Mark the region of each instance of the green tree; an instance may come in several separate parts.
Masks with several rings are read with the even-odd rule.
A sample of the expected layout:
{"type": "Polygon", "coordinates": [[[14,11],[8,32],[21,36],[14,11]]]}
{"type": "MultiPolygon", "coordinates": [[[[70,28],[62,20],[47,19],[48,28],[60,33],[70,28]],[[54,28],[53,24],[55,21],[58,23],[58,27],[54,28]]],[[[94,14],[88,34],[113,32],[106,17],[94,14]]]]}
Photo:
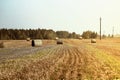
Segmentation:
{"type": "Polygon", "coordinates": [[[69,32],[65,31],[57,31],[56,33],[57,37],[62,38],[68,38],[69,36],[69,32]]]}
{"type": "Polygon", "coordinates": [[[93,38],[97,38],[97,32],[88,31],[84,31],[86,32],[83,32],[82,37],[86,39],[93,38]]]}

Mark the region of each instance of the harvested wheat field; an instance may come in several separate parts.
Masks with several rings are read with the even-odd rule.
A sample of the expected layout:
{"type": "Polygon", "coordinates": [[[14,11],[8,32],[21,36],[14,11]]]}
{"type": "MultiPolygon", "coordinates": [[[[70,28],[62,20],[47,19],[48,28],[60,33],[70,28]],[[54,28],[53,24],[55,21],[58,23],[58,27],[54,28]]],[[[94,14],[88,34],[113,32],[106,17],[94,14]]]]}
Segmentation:
{"type": "Polygon", "coordinates": [[[15,50],[11,50],[14,48],[10,48],[11,52],[9,52],[9,48],[1,49],[0,50],[0,54],[2,57],[3,55],[5,59],[4,60],[0,58],[0,60],[3,60],[0,63],[0,80],[119,80],[120,78],[120,39],[119,38],[115,39],[105,39],[101,41],[97,40],[97,43],[90,43],[90,40],[85,40],[69,39],[65,39],[63,40],[64,44],[62,45],[58,45],[53,43],[56,41],[52,41],[51,45],[49,40],[48,43],[50,45],[47,45],[47,42],[44,46],[40,47],[38,47],[32,48],[34,47],[19,48],[15,48],[15,50]],[[17,55],[17,57],[15,57],[9,58],[10,55],[17,55]],[[21,53],[21,55],[24,54],[26,55],[21,56],[20,55],[20,53],[21,53]],[[30,53],[28,54],[25,53],[30,53]]]}

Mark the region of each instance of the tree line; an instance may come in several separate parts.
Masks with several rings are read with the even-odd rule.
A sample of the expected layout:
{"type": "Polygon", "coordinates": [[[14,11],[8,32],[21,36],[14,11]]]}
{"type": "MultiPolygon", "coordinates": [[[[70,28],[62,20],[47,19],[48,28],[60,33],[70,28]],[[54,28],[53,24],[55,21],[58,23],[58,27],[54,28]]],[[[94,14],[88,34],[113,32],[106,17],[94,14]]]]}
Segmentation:
{"type": "Polygon", "coordinates": [[[96,38],[100,35],[97,34],[97,32],[90,31],[88,30],[89,31],[84,31],[82,35],[82,37],[85,39],[96,38]]]}
{"type": "Polygon", "coordinates": [[[16,39],[22,40],[27,38],[36,39],[55,39],[56,37],[61,38],[79,38],[80,36],[81,35],[74,33],[76,32],[70,33],[67,31],[56,31],[56,32],[51,29],[46,30],[48,29],[8,29],[2,28],[4,29],[0,29],[0,40],[18,40],[16,39]]]}
{"type": "MultiPolygon", "coordinates": [[[[100,36],[96,33],[98,32],[88,31],[90,30],[86,31],[85,31],[80,35],[81,34],[77,34],[74,32],[71,33],[67,31],[54,31],[51,29],[38,29],[40,28],[36,29],[8,29],[2,28],[4,29],[0,29],[0,40],[18,40],[16,39],[22,40],[27,38],[36,39],[56,39],[56,37],[61,38],[72,38],[77,39],[81,37],[85,39],[96,38],[100,36]]],[[[113,36],[109,35],[107,36],[103,34],[102,37],[102,38],[111,37],[113,36]]]]}

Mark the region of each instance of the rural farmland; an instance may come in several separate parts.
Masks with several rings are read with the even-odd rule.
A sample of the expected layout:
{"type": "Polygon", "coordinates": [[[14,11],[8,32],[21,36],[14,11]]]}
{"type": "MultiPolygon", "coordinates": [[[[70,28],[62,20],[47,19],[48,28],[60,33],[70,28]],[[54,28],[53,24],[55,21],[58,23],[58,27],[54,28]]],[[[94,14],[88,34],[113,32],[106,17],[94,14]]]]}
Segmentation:
{"type": "MultiPolygon", "coordinates": [[[[109,39],[105,39],[101,41],[97,40],[97,43],[90,43],[90,40],[67,39],[63,39],[64,44],[60,45],[62,44],[57,45],[55,40],[44,40],[44,45],[40,47],[32,47],[30,46],[30,42],[25,42],[24,40],[19,41],[17,42],[21,42],[21,46],[19,43],[19,47],[16,47],[17,44],[10,45],[13,41],[4,41],[6,45],[6,46],[3,50],[1,47],[0,52],[0,80],[119,80],[120,78],[120,39],[118,38],[109,39]]],[[[17,41],[17,40],[15,41],[16,43],[17,41]]]]}
{"type": "Polygon", "coordinates": [[[119,11],[120,5],[120,0],[0,0],[0,80],[120,80],[120,9],[119,11]]]}

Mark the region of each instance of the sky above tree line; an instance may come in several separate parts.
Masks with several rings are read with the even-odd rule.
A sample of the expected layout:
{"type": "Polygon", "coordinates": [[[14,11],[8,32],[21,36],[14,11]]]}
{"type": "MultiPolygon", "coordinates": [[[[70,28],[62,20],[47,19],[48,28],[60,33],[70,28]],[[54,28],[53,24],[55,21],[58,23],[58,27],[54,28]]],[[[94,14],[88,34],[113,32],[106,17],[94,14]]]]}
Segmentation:
{"type": "Polygon", "coordinates": [[[116,34],[120,34],[120,0],[0,0],[0,28],[11,28],[15,29],[16,28],[21,28],[28,29],[30,28],[35,29],[39,28],[48,29],[52,29],[56,31],[59,30],[64,30],[66,31],[80,33],[80,35],[83,31],[90,30],[94,31],[99,33],[99,19],[101,16],[102,20],[102,34],[112,34],[113,26],[114,28],[114,33],[116,34]]]}

